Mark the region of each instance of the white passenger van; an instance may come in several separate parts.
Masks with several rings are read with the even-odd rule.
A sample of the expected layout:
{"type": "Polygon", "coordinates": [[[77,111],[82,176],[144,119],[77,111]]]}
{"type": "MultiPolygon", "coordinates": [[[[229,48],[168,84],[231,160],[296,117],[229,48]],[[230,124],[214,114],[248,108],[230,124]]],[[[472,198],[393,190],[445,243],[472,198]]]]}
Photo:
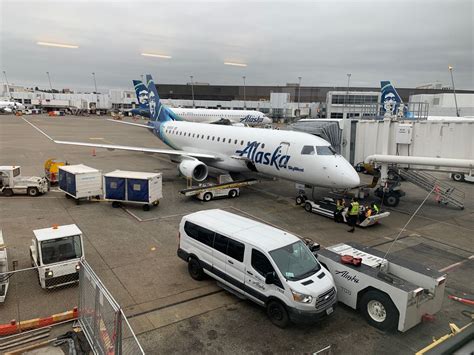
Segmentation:
{"type": "Polygon", "coordinates": [[[247,298],[265,307],[272,322],[279,327],[286,327],[290,321],[299,322],[314,321],[332,313],[336,302],[336,291],[332,275],[321,266],[311,251],[298,237],[273,227],[218,209],[202,211],[183,216],[179,228],[179,241],[178,256],[187,262],[190,276],[197,280],[202,280],[206,274],[217,280],[222,287],[242,298],[247,298]]]}

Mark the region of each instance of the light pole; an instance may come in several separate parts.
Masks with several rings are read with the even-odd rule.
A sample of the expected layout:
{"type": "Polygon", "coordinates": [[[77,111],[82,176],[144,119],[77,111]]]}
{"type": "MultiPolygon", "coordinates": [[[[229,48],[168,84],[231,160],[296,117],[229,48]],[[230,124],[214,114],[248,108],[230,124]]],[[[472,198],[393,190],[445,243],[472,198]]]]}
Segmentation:
{"type": "Polygon", "coordinates": [[[12,93],[10,92],[9,85],[6,73],[6,71],[3,71],[4,77],[5,77],[6,87],[8,93],[10,97],[11,99],[12,97],[12,93]]]}
{"type": "Polygon", "coordinates": [[[453,67],[450,65],[448,68],[450,72],[453,89],[454,99],[455,100],[456,114],[457,117],[460,117],[457,101],[457,100],[453,75],[452,70],[453,72],[453,67]]]}
{"type": "Polygon", "coordinates": [[[98,94],[96,81],[95,72],[92,72],[92,73],[94,84],[96,96],[96,110],[98,109],[99,101],[99,94],[98,94]]]}
{"type": "Polygon", "coordinates": [[[193,108],[195,108],[194,90],[194,86],[193,77],[192,75],[190,76],[191,82],[192,96],[192,100],[193,108]]]}
{"type": "MultiPolygon", "coordinates": [[[[349,93],[350,83],[351,73],[347,73],[349,74],[346,74],[348,79],[347,82],[346,94],[346,98],[345,102],[346,104],[346,101],[349,97],[349,93]]],[[[348,112],[347,111],[346,116],[350,113],[348,112]]]]}
{"type": "Polygon", "coordinates": [[[48,70],[46,73],[48,78],[50,89],[50,90],[52,94],[53,100],[55,99],[54,95],[51,81],[50,76],[50,74],[48,70]]]}
{"type": "Polygon", "coordinates": [[[298,107],[297,105],[298,111],[298,116],[300,116],[300,101],[301,85],[301,81],[302,77],[300,77],[302,76],[298,77],[299,82],[298,83],[298,107]]]}
{"type": "Polygon", "coordinates": [[[246,76],[242,76],[243,80],[243,83],[244,87],[243,85],[244,92],[243,90],[244,102],[244,109],[246,109],[246,83],[245,79],[246,81],[246,76]]]}

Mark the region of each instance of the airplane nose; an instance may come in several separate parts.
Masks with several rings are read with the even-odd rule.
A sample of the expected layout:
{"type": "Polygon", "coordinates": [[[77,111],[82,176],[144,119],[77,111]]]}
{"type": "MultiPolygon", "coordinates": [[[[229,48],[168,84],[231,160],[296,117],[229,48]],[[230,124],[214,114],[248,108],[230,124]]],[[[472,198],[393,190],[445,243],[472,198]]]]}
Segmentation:
{"type": "Polygon", "coordinates": [[[340,188],[352,188],[356,187],[360,185],[360,178],[358,174],[349,162],[347,162],[344,158],[340,157],[341,161],[338,162],[337,177],[336,181],[340,188]]]}
{"type": "Polygon", "coordinates": [[[263,118],[263,122],[264,124],[268,124],[272,123],[272,119],[268,117],[264,116],[263,118]]]}

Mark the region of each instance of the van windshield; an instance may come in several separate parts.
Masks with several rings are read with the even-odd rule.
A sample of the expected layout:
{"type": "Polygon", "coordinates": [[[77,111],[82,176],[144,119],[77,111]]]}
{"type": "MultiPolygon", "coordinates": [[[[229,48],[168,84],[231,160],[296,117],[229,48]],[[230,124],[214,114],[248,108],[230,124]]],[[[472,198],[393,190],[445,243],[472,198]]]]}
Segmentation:
{"type": "Polygon", "coordinates": [[[308,277],[319,271],[321,267],[315,257],[301,240],[294,243],[272,251],[269,253],[282,274],[287,280],[294,281],[300,280],[308,277]]]}
{"type": "Polygon", "coordinates": [[[50,240],[45,241],[41,242],[41,246],[42,264],[50,264],[69,260],[79,258],[82,256],[82,250],[80,234],[75,236],[70,236],[58,239],[50,240]]]}

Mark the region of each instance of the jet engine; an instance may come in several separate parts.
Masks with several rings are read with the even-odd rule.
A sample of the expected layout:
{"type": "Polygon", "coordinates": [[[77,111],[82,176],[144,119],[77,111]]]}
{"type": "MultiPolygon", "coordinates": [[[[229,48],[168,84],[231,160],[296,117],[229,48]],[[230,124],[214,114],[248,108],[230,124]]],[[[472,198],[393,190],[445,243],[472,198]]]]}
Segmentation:
{"type": "Polygon", "coordinates": [[[188,178],[192,178],[196,181],[200,182],[206,179],[208,175],[208,167],[202,162],[198,160],[193,160],[185,159],[178,165],[178,169],[181,174],[188,178]]]}

